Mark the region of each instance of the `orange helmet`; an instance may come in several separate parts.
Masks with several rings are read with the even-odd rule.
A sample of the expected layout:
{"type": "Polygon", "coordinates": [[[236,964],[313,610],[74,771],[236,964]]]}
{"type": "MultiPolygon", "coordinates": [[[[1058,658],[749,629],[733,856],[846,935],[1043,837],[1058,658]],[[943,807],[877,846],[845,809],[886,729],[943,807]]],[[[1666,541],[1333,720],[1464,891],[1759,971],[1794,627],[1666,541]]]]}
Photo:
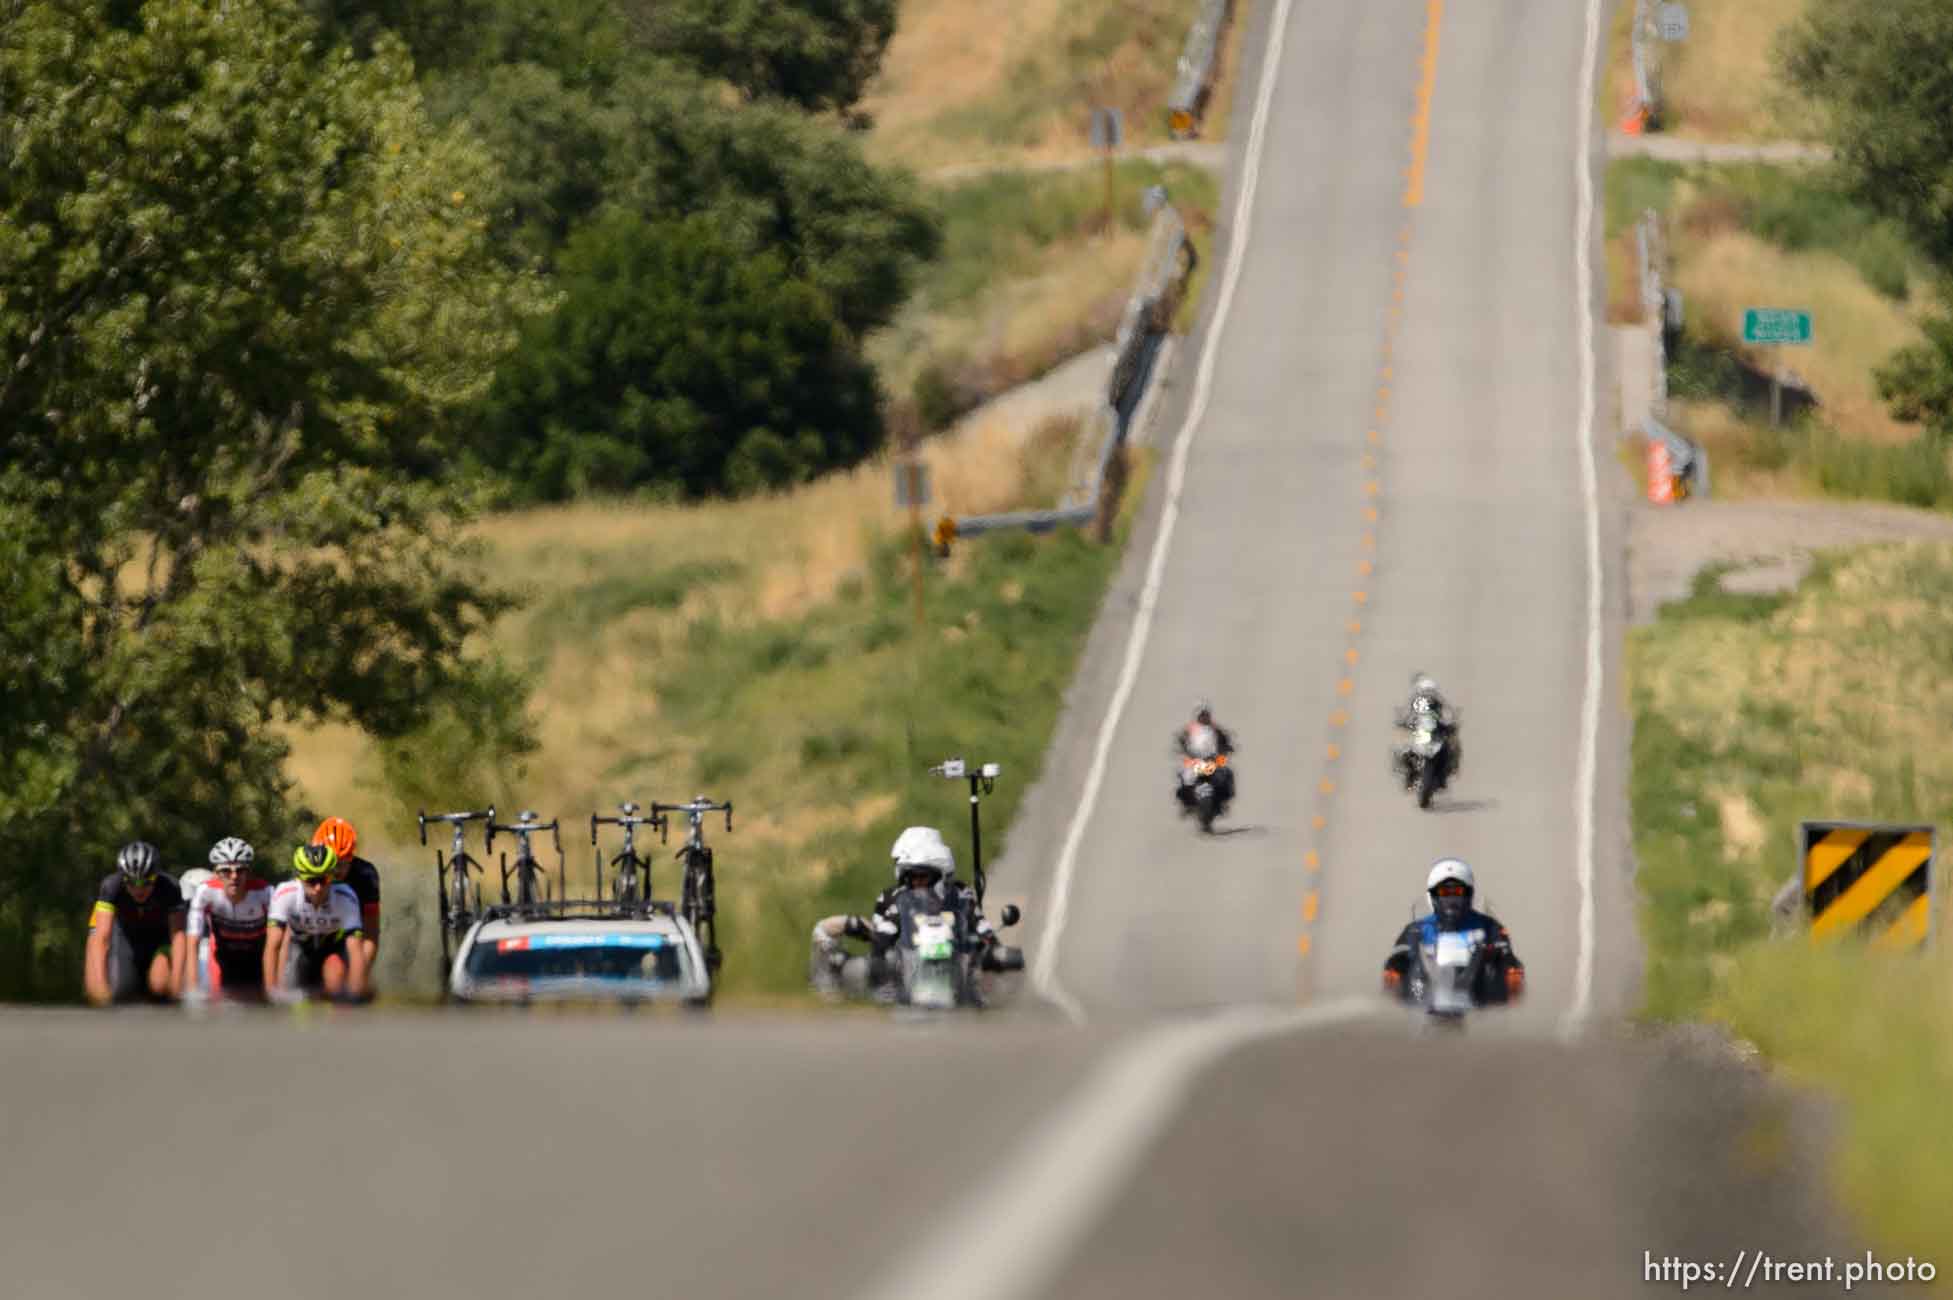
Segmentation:
{"type": "Polygon", "coordinates": [[[357,841],[357,834],[350,822],[334,815],[322,821],[310,841],[315,845],[322,844],[331,848],[337,857],[345,860],[353,855],[357,841]]]}

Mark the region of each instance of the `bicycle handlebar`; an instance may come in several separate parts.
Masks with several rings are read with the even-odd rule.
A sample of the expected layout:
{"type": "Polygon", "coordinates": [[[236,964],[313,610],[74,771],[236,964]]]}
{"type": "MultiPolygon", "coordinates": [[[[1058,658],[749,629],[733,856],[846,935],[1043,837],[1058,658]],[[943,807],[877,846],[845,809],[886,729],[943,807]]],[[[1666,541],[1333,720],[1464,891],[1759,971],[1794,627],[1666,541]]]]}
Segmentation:
{"type": "MultiPolygon", "coordinates": [[[[726,832],[731,834],[733,827],[733,803],[729,800],[723,803],[714,802],[703,796],[698,796],[686,803],[666,804],[654,800],[652,806],[654,815],[667,812],[684,812],[694,821],[701,819],[703,814],[710,811],[724,811],[726,832]]],[[[662,834],[665,828],[661,823],[660,828],[662,834]]]]}
{"type": "Polygon", "coordinates": [[[417,816],[422,846],[427,844],[427,826],[429,822],[448,823],[455,825],[457,835],[464,824],[469,821],[486,819],[492,823],[496,812],[495,806],[491,804],[486,811],[428,814],[421,810],[417,816]]]}
{"type": "Polygon", "coordinates": [[[517,835],[522,841],[525,853],[528,849],[528,836],[545,831],[551,832],[556,852],[562,857],[559,823],[558,818],[546,823],[533,821],[534,813],[528,813],[524,819],[512,825],[489,822],[486,848],[492,852],[494,835],[498,832],[517,835]]]}
{"type": "Polygon", "coordinates": [[[637,816],[640,805],[630,802],[620,805],[620,815],[610,817],[602,816],[593,812],[591,816],[591,841],[594,847],[598,842],[598,826],[603,824],[616,825],[629,830],[639,826],[662,827],[663,819],[656,811],[647,816],[637,816]]]}

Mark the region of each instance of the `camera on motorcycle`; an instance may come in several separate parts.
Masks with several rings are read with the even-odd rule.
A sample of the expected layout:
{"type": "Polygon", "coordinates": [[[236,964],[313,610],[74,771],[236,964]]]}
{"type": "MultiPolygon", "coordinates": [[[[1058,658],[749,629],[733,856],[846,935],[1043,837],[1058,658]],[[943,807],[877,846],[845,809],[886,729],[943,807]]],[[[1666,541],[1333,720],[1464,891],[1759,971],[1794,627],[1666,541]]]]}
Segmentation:
{"type": "Polygon", "coordinates": [[[1024,957],[1021,948],[1002,944],[991,945],[983,960],[985,968],[994,972],[1015,972],[1024,970],[1024,957]]]}
{"type": "Polygon", "coordinates": [[[1014,926],[1021,918],[1021,911],[1015,904],[1006,904],[1000,912],[1000,923],[1002,927],[1014,926]]]}
{"type": "Polygon", "coordinates": [[[941,776],[950,779],[962,778],[965,774],[965,764],[961,758],[945,760],[936,770],[941,776]]]}

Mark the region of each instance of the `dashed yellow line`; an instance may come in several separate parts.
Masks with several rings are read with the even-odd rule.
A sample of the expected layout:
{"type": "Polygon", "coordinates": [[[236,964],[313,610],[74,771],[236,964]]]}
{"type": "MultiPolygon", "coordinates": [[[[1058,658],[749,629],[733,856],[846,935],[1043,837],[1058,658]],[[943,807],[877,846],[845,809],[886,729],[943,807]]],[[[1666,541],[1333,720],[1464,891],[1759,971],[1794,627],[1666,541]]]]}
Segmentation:
{"type": "Polygon", "coordinates": [[[1317,916],[1319,908],[1319,901],[1317,891],[1311,890],[1304,897],[1302,907],[1303,916],[1305,921],[1313,923],[1317,916]]]}

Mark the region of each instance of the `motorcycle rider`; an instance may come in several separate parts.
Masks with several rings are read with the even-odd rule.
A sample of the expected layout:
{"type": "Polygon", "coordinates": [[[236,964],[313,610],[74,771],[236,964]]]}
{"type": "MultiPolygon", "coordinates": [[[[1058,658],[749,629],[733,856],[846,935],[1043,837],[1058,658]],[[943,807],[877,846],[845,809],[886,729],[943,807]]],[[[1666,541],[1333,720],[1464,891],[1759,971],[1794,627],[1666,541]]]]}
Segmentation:
{"type": "MultiPolygon", "coordinates": [[[[1399,713],[1396,726],[1406,731],[1415,732],[1426,718],[1430,719],[1433,736],[1444,746],[1448,768],[1444,774],[1448,779],[1456,777],[1460,771],[1462,754],[1456,717],[1439,689],[1438,683],[1429,674],[1419,671],[1412,675],[1410,701],[1399,713]]],[[[1415,781],[1410,764],[1400,762],[1405,788],[1410,789],[1415,781]]],[[[1400,760],[1404,751],[1399,749],[1400,760]]]]}
{"type": "Polygon", "coordinates": [[[1513,950],[1507,929],[1491,915],[1472,908],[1476,880],[1471,867],[1461,859],[1445,858],[1436,862],[1428,873],[1426,891],[1434,910],[1412,921],[1401,932],[1383,967],[1383,991],[1407,1002],[1410,997],[1408,974],[1413,952],[1421,944],[1435,944],[1439,932],[1466,933],[1488,951],[1472,996],[1479,1005],[1502,1004],[1519,1000],[1524,990],[1524,966],[1513,950]]]}
{"type": "MultiPolygon", "coordinates": [[[[1210,702],[1201,698],[1196,702],[1192,719],[1174,732],[1174,744],[1177,757],[1199,761],[1233,754],[1235,747],[1232,734],[1215,722],[1210,702]]],[[[1223,804],[1232,800],[1237,792],[1234,771],[1230,765],[1218,768],[1211,778],[1218,801],[1223,804]]],[[[1195,804],[1195,783],[1188,777],[1184,761],[1176,789],[1176,797],[1180,803],[1183,815],[1193,811],[1195,804]]]]}
{"type": "Polygon", "coordinates": [[[954,855],[938,829],[915,825],[904,830],[891,847],[895,882],[879,894],[867,916],[840,914],[824,918],[813,927],[810,976],[817,992],[837,993],[844,984],[871,987],[886,978],[886,959],[898,936],[897,902],[904,889],[922,889],[934,892],[947,908],[967,908],[977,939],[986,946],[996,941],[995,929],[982,914],[973,888],[955,877],[954,855]],[[842,945],[842,939],[856,939],[872,945],[867,957],[851,957],[842,945]]]}
{"type": "Polygon", "coordinates": [[[144,996],[156,1001],[170,1000],[180,982],[188,948],[184,936],[185,908],[178,882],[160,871],[160,854],[149,842],[137,840],[124,845],[117,856],[117,870],[103,878],[93,910],[84,952],[83,988],[89,1001],[97,1006],[144,996]]]}

